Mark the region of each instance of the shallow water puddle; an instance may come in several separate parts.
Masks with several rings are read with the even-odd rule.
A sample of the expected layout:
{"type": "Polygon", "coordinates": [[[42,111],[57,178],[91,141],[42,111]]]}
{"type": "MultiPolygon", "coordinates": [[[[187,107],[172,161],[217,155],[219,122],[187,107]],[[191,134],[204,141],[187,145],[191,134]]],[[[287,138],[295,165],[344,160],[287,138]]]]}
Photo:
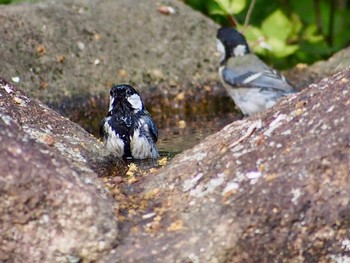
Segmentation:
{"type": "Polygon", "coordinates": [[[177,154],[196,145],[202,141],[207,137],[212,134],[220,130],[225,126],[230,123],[236,120],[240,119],[241,116],[235,112],[213,117],[209,116],[202,116],[193,120],[189,119],[185,121],[180,121],[178,126],[166,127],[159,129],[159,139],[157,144],[160,151],[163,155],[166,154],[171,158],[177,154]]]}
{"type": "MultiPolygon", "coordinates": [[[[126,164],[133,162],[139,167],[145,170],[155,167],[159,167],[158,161],[165,157],[169,162],[175,155],[193,147],[210,135],[220,130],[226,125],[242,118],[241,113],[236,110],[232,101],[229,97],[223,96],[209,96],[204,100],[195,102],[191,101],[186,102],[174,109],[170,99],[170,105],[161,103],[161,100],[157,100],[158,104],[151,101],[145,101],[146,107],[151,114],[158,128],[159,132],[157,145],[161,155],[158,160],[151,161],[147,160],[141,161],[133,161],[127,160],[126,164]]],[[[105,98],[97,97],[90,100],[75,99],[66,102],[62,108],[58,111],[63,115],[68,117],[73,121],[79,124],[86,130],[97,138],[100,138],[99,133],[99,126],[106,113],[108,103],[105,98]]]]}

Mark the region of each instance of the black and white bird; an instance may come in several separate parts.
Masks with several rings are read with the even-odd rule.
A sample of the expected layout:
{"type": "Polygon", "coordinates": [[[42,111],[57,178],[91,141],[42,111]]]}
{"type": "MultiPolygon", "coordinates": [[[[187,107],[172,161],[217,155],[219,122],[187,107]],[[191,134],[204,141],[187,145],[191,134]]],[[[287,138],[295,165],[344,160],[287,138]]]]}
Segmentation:
{"type": "Polygon", "coordinates": [[[125,84],[121,84],[112,87],[110,91],[110,98],[108,114],[103,120],[100,127],[100,134],[103,138],[104,143],[108,150],[119,157],[132,158],[136,159],[157,158],[159,155],[156,145],[158,134],[157,127],[148,111],[144,108],[144,104],[139,94],[132,86],[125,84]]]}
{"type": "Polygon", "coordinates": [[[221,60],[219,70],[219,74],[222,82],[228,93],[234,101],[237,107],[246,115],[252,115],[271,107],[282,97],[296,92],[293,86],[279,73],[268,66],[254,54],[250,50],[245,37],[233,28],[223,27],[217,31],[217,49],[221,54],[221,60]]]}

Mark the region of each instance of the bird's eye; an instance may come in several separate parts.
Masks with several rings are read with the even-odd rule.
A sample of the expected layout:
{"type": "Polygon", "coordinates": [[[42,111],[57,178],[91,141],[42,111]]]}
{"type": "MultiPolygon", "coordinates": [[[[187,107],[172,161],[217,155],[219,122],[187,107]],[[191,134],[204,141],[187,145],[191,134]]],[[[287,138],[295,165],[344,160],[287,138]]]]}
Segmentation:
{"type": "Polygon", "coordinates": [[[132,90],[128,90],[130,89],[126,90],[126,94],[128,97],[132,95],[133,94],[132,90]]]}

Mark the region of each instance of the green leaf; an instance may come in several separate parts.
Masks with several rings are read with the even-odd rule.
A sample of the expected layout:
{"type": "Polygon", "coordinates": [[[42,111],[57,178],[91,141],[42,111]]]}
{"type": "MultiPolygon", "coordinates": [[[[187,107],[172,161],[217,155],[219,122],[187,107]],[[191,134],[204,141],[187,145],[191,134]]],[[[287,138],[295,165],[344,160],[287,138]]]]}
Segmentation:
{"type": "Polygon", "coordinates": [[[214,0],[223,11],[227,14],[231,15],[240,13],[246,6],[246,0],[214,0]]]}
{"type": "Polygon", "coordinates": [[[324,37],[320,34],[317,32],[317,28],[315,24],[310,24],[310,25],[306,27],[303,33],[303,39],[311,43],[315,43],[317,42],[324,41],[324,37]]]}
{"type": "Polygon", "coordinates": [[[289,19],[286,17],[282,11],[278,9],[265,19],[262,24],[262,30],[267,37],[272,37],[285,41],[288,37],[290,33],[292,30],[292,26],[293,26],[289,19]]]}
{"type": "Polygon", "coordinates": [[[247,5],[247,4],[246,0],[231,0],[231,4],[230,8],[231,8],[233,14],[237,14],[244,10],[244,9],[247,5]]]}
{"type": "Polygon", "coordinates": [[[216,2],[216,0],[212,1],[209,1],[207,4],[208,9],[208,13],[211,15],[215,15],[226,16],[229,14],[216,2]]]}
{"type": "Polygon", "coordinates": [[[282,40],[278,38],[270,38],[265,42],[272,47],[271,53],[276,57],[280,57],[278,58],[286,57],[292,54],[298,50],[299,46],[297,45],[288,45],[282,40]]]}
{"type": "Polygon", "coordinates": [[[253,42],[258,40],[263,34],[262,30],[260,28],[249,25],[251,26],[246,27],[248,28],[245,28],[241,26],[238,27],[238,30],[243,33],[248,42],[253,42]]]}

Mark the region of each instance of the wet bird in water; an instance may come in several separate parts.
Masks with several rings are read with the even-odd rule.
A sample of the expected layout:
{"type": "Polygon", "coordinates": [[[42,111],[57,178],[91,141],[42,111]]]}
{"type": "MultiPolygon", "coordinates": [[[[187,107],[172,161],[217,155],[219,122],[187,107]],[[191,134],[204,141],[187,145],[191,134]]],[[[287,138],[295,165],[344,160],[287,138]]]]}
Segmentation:
{"type": "Polygon", "coordinates": [[[108,114],[103,120],[100,127],[100,133],[103,138],[104,143],[108,150],[119,157],[132,158],[136,159],[157,158],[159,155],[156,143],[158,136],[158,130],[151,116],[144,107],[144,104],[138,92],[131,86],[126,84],[113,86],[110,91],[110,98],[108,114]]]}
{"type": "Polygon", "coordinates": [[[221,55],[221,60],[219,70],[219,74],[222,82],[228,93],[234,101],[237,107],[246,115],[252,115],[271,107],[282,97],[296,92],[293,86],[279,73],[268,66],[255,55],[251,53],[247,43],[245,37],[233,28],[223,27],[218,30],[217,35],[217,48],[221,55]]]}

